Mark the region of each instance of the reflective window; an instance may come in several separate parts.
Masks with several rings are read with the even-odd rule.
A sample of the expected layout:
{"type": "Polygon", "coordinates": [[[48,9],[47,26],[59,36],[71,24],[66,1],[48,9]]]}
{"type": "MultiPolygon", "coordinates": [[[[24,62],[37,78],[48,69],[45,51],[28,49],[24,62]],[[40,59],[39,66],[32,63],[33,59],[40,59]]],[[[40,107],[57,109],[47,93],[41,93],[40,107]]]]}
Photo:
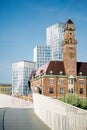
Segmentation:
{"type": "Polygon", "coordinates": [[[84,84],[84,80],[79,80],[79,84],[84,84]]]}
{"type": "Polygon", "coordinates": [[[50,78],[49,80],[50,84],[54,84],[54,78],[50,78]]]}
{"type": "Polygon", "coordinates": [[[64,94],[64,88],[60,88],[60,94],[64,94]]]}
{"type": "Polygon", "coordinates": [[[60,84],[64,84],[64,79],[61,79],[59,80],[60,84]]]}

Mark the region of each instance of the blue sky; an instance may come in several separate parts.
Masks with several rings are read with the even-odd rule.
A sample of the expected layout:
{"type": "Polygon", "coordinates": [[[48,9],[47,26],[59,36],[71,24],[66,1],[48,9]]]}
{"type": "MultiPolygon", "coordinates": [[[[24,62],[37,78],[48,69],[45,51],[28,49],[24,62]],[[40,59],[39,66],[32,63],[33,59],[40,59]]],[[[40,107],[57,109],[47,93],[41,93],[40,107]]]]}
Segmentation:
{"type": "Polygon", "coordinates": [[[77,42],[78,40],[77,49],[77,60],[87,62],[87,50],[86,52],[87,46],[87,0],[0,0],[0,83],[11,83],[11,79],[12,63],[17,61],[24,60],[33,61],[33,50],[36,45],[45,45],[46,43],[46,28],[50,26],[59,22],[66,23],[66,22],[70,17],[74,23],[76,28],[76,33],[75,31],[77,42]]]}

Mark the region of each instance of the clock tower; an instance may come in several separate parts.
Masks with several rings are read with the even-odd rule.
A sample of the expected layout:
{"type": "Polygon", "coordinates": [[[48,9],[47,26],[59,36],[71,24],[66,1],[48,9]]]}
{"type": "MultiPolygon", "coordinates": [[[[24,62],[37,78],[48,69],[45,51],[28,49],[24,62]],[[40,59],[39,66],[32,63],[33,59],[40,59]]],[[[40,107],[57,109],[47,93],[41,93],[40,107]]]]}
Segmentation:
{"type": "Polygon", "coordinates": [[[76,49],[77,41],[75,40],[74,31],[75,33],[75,28],[74,24],[70,18],[65,25],[64,28],[64,40],[62,44],[63,48],[63,58],[65,70],[66,75],[71,76],[69,75],[76,76],[77,74],[77,66],[76,61],[77,63],[76,58],[76,49]]]}

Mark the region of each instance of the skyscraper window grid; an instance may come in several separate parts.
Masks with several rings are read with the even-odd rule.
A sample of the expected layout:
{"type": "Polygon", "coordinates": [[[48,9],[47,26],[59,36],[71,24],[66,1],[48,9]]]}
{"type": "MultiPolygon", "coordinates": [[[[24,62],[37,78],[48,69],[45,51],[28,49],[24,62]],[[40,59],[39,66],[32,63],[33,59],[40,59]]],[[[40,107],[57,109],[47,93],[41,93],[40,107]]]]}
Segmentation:
{"type": "Polygon", "coordinates": [[[28,84],[29,78],[31,75],[32,71],[36,70],[35,69],[35,63],[34,62],[24,61],[19,61],[21,62],[16,62],[12,64],[12,95],[17,95],[21,96],[24,95],[28,95],[29,91],[29,85],[28,84]]]}
{"type": "Polygon", "coordinates": [[[64,38],[63,34],[64,36],[64,24],[62,23],[58,23],[56,24],[55,24],[47,28],[46,31],[47,45],[50,45],[52,49],[51,54],[51,60],[62,60],[62,42],[64,38]]]}
{"type": "Polygon", "coordinates": [[[37,69],[46,63],[51,60],[51,48],[52,47],[48,46],[37,45],[34,49],[34,62],[36,62],[36,69],[37,69]]]}

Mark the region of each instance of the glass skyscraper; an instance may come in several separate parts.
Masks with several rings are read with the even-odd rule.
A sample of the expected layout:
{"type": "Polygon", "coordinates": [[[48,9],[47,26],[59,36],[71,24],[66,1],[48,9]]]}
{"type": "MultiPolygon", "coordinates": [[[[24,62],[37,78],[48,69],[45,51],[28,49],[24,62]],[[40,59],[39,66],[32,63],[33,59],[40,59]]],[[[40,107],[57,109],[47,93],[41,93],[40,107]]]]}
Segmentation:
{"type": "Polygon", "coordinates": [[[52,47],[48,46],[37,45],[34,49],[34,55],[33,53],[34,58],[33,56],[34,60],[35,63],[36,61],[36,69],[38,69],[38,68],[46,63],[51,60],[51,48],[52,47]]]}
{"type": "Polygon", "coordinates": [[[55,24],[51,26],[46,29],[46,33],[47,45],[50,45],[52,50],[51,53],[51,60],[62,60],[62,42],[64,38],[64,24],[62,23],[58,23],[56,24],[55,24]]]}
{"type": "Polygon", "coordinates": [[[12,63],[12,95],[19,95],[20,96],[24,95],[28,95],[29,91],[29,85],[28,84],[29,78],[31,75],[32,71],[36,70],[35,69],[35,63],[34,62],[26,61],[22,61],[18,62],[12,63]]]}
{"type": "Polygon", "coordinates": [[[46,29],[46,45],[38,45],[34,48],[34,52],[33,56],[34,58],[34,62],[36,62],[36,69],[38,69],[38,68],[46,63],[51,60],[63,60],[62,51],[62,42],[64,38],[64,24],[62,23],[58,23],[56,24],[55,24],[51,26],[46,29]]]}

